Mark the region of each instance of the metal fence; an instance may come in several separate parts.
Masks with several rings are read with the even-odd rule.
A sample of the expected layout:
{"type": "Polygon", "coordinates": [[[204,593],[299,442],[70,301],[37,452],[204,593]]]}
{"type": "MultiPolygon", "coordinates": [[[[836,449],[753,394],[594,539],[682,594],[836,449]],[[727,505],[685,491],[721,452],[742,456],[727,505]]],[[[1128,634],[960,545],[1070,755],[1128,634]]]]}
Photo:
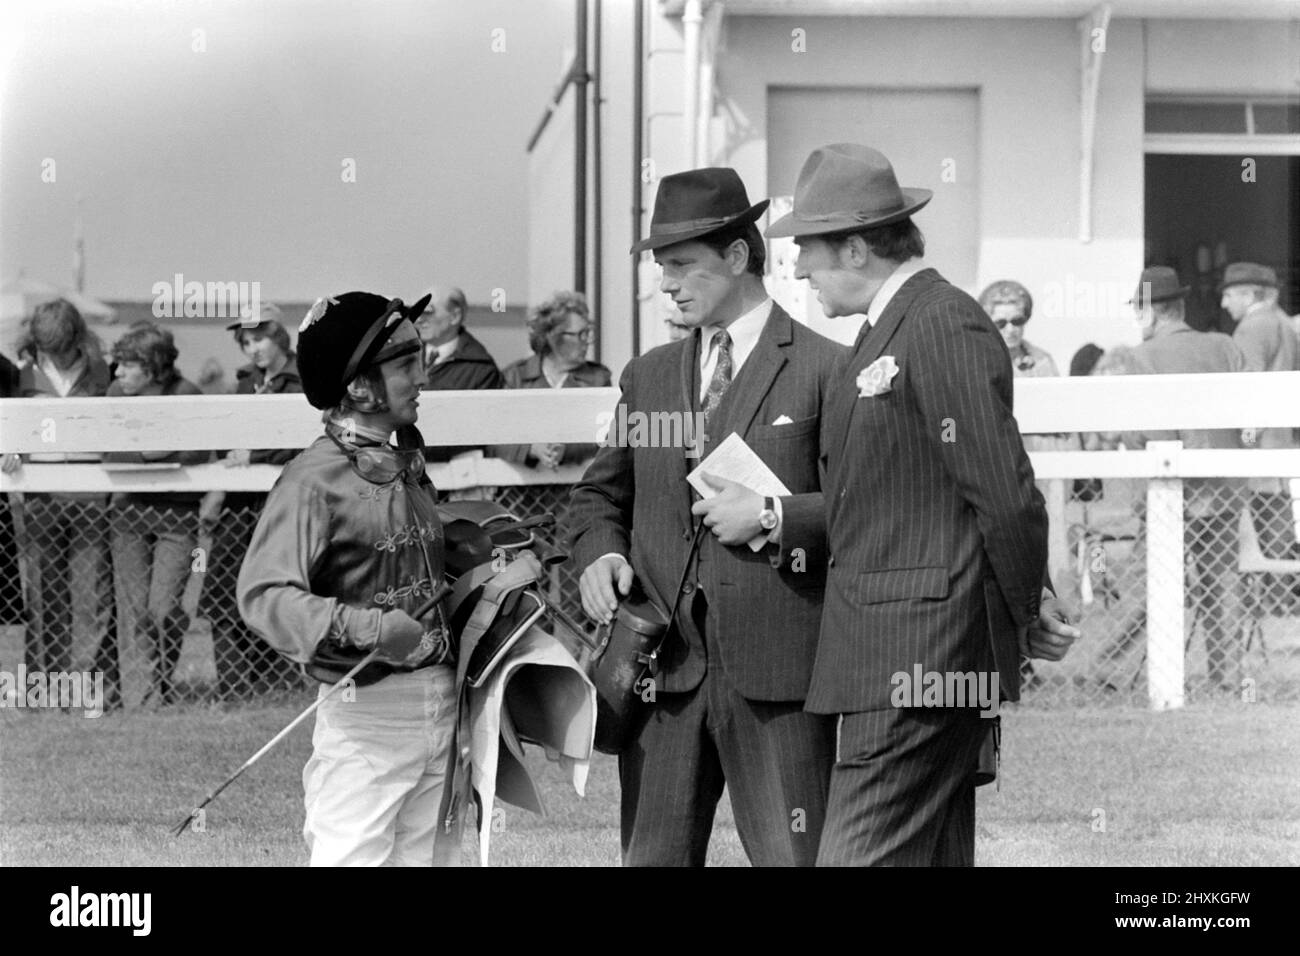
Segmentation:
{"type": "Polygon", "coordinates": [[[1149,704],[1154,698],[1152,683],[1183,689],[1187,702],[1230,699],[1253,701],[1300,699],[1300,551],[1296,544],[1297,517],[1288,483],[1272,479],[1273,490],[1254,489],[1243,479],[1188,479],[1182,490],[1181,533],[1173,531],[1181,547],[1152,549],[1147,507],[1148,481],[1139,477],[1069,480],[1062,533],[1067,547],[1067,560],[1059,563],[1053,576],[1056,589],[1081,612],[1082,638],[1061,663],[1036,662],[1028,669],[1024,703],[1053,705],[1149,704]],[[1148,621],[1152,579],[1157,587],[1176,588],[1182,607],[1180,656],[1151,655],[1148,621]]]}
{"type": "MultiPolygon", "coordinates": [[[[105,707],[135,709],[188,702],[249,700],[306,686],[297,666],[286,661],[244,625],[235,602],[238,573],[260,512],[263,495],[240,495],[211,522],[200,522],[198,503],[179,503],[144,494],[113,502],[108,495],[30,494],[0,496],[0,537],[14,570],[0,590],[0,670],[13,671],[20,661],[30,673],[103,673],[105,707]]],[[[568,486],[501,487],[496,497],[518,517],[561,511],[568,486]]],[[[550,597],[580,620],[576,570],[568,563],[551,570],[550,597]]]]}
{"type": "MultiPolygon", "coordinates": [[[[1297,545],[1300,450],[1185,450],[1178,442],[1153,442],[1137,451],[1035,451],[1030,454],[1049,503],[1052,575],[1057,590],[1082,612],[1083,637],[1061,663],[1035,662],[1026,672],[1025,706],[1139,705],[1161,709],[1209,699],[1293,700],[1300,696],[1300,550],[1297,545]]],[[[215,700],[255,700],[305,686],[297,673],[243,626],[233,596],[238,570],[262,500],[278,472],[272,466],[113,470],[99,464],[27,464],[15,474],[0,474],[0,669],[102,672],[108,698],[130,708],[215,700]],[[213,488],[227,492],[218,520],[202,526],[195,500],[213,488]]],[[[297,396],[193,397],[0,402],[5,422],[0,451],[69,453],[211,447],[299,447],[319,432],[318,416],[297,396]]],[[[1294,397],[1300,373],[1017,381],[1018,420],[1027,434],[1104,430],[1297,424],[1294,397]]],[[[449,444],[515,443],[532,437],[566,442],[592,439],[592,423],[617,401],[615,389],[561,389],[525,393],[441,393],[426,438],[449,444]]],[[[456,494],[488,493],[521,518],[548,511],[560,515],[578,467],[546,472],[472,456],[430,468],[435,485],[456,494]]],[[[580,621],[577,578],[582,569],[567,563],[552,571],[550,596],[580,621]]]]}
{"type": "MultiPolygon", "coordinates": [[[[0,620],[9,625],[0,644],[0,669],[22,660],[29,670],[104,673],[106,705],[133,708],[185,702],[251,700],[304,685],[297,668],[283,660],[242,624],[234,599],[237,574],[260,509],[260,495],[236,496],[212,524],[200,525],[197,504],[157,503],[140,494],[112,504],[106,495],[11,494],[5,520],[20,573],[0,591],[0,620]]],[[[1053,574],[1058,591],[1081,611],[1084,637],[1061,664],[1038,662],[1026,668],[1025,705],[1145,704],[1151,696],[1148,650],[1148,579],[1154,570],[1177,580],[1185,609],[1183,656],[1167,679],[1182,680],[1189,701],[1228,697],[1265,701],[1300,699],[1300,552],[1297,548],[1295,506],[1285,482],[1273,481],[1274,491],[1253,490],[1244,480],[1190,480],[1185,482],[1181,554],[1150,549],[1145,479],[1111,478],[1068,481],[1065,536],[1069,560],[1053,574]]],[[[519,517],[564,512],[568,485],[528,485],[491,488],[497,500],[519,517]]],[[[550,596],[577,620],[583,619],[576,582],[581,569],[568,562],[551,571],[550,596]]]]}

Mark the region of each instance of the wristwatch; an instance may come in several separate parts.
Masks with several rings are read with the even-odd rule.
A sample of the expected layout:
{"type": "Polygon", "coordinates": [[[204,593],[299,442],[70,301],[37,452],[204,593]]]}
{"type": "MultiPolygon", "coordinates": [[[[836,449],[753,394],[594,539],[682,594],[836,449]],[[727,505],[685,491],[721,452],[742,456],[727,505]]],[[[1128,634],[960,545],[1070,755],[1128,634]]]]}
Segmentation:
{"type": "Polygon", "coordinates": [[[763,501],[763,507],[758,516],[759,525],[764,531],[769,532],[776,528],[777,522],[777,515],[774,509],[774,499],[771,497],[765,497],[763,501]]]}

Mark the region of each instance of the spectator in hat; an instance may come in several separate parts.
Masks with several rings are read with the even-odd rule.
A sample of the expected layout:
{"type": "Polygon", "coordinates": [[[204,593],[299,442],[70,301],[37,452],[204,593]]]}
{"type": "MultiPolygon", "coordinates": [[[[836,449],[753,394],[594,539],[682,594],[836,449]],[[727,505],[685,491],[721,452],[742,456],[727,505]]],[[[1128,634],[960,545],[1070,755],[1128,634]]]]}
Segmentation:
{"type": "MultiPolygon", "coordinates": [[[[239,566],[247,549],[255,521],[266,500],[266,494],[253,492],[208,492],[202,511],[205,528],[214,537],[204,581],[204,612],[211,624],[214,659],[218,678],[217,695],[220,700],[238,699],[272,687],[296,686],[299,682],[296,670],[248,629],[238,614],[235,591],[239,566]]],[[[279,307],[266,303],[257,314],[226,326],[249,362],[236,372],[236,395],[302,393],[302,388],[294,352],[279,307]]],[[[249,450],[235,449],[218,456],[226,467],[240,468],[258,464],[284,465],[298,453],[298,449],[249,450]]]]}
{"type": "MultiPolygon", "coordinates": [[[[1237,691],[1237,656],[1243,600],[1238,572],[1238,524],[1245,497],[1245,482],[1237,477],[1184,479],[1185,542],[1191,573],[1186,590],[1204,623],[1209,687],[1230,692],[1237,691]]],[[[1184,300],[1189,291],[1172,268],[1155,266],[1144,269],[1133,302],[1143,341],[1133,351],[1133,372],[1140,374],[1223,373],[1246,371],[1246,358],[1232,338],[1217,332],[1198,332],[1186,324],[1184,300]]],[[[1179,439],[1186,448],[1241,448],[1240,431],[1233,429],[1183,429],[1176,431],[1125,432],[1121,440],[1128,448],[1143,448],[1148,441],[1179,439]]]]}
{"type": "MultiPolygon", "coordinates": [[[[113,495],[110,522],[114,580],[119,619],[119,643],[142,648],[148,664],[149,688],[142,703],[167,704],[177,701],[175,673],[188,623],[181,601],[189,578],[199,525],[200,492],[118,493],[113,495]]],[[[108,387],[108,397],[128,397],[201,394],[198,388],[175,369],[178,352],[170,332],[150,323],[134,325],[112,346],[116,380],[108,387]]],[[[211,459],[210,451],[115,451],[104,454],[105,462],[199,464],[211,459]]]]}
{"type": "MultiPolygon", "coordinates": [[[[589,308],[585,296],[576,292],[556,292],[553,296],[532,310],[528,322],[529,342],[534,354],[507,367],[504,372],[505,388],[536,388],[609,387],[612,383],[611,371],[604,365],[586,360],[592,332],[589,308]]],[[[539,443],[528,445],[497,446],[491,453],[494,457],[538,467],[554,469],[561,464],[583,462],[593,457],[598,449],[595,443],[539,443]]]]}
{"type": "Polygon", "coordinates": [[[305,835],[313,865],[430,865],[434,860],[440,808],[456,714],[454,646],[441,606],[414,617],[443,581],[444,539],[415,424],[425,374],[415,325],[426,301],[411,305],[362,291],[318,300],[298,330],[299,375],[308,402],[324,412],[325,433],[286,465],[259,518],[238,581],[238,602],[245,621],[261,637],[319,681],[321,696],[373,651],[377,657],[357,674],[353,690],[324,699],[317,711],[311,756],[304,770],[305,835]]]}
{"type": "MultiPolygon", "coordinates": [[[[1248,371],[1300,371],[1300,338],[1287,315],[1278,304],[1278,281],[1273,269],[1256,263],[1238,262],[1227,266],[1219,287],[1222,306],[1236,324],[1233,336],[1245,356],[1248,371]]],[[[1261,548],[1265,554],[1279,558],[1290,557],[1295,538],[1288,481],[1273,477],[1255,477],[1248,480],[1261,548]]],[[[1261,429],[1246,429],[1243,433],[1244,444],[1261,448],[1287,449],[1297,447],[1296,429],[1291,427],[1270,427],[1261,429]]]]}
{"type": "MultiPolygon", "coordinates": [[[[502,388],[504,383],[501,372],[484,346],[465,327],[468,306],[464,291],[453,286],[445,291],[435,288],[430,291],[429,305],[416,324],[423,348],[428,390],[472,390],[502,388]]],[[[426,461],[445,462],[460,454],[476,450],[477,446],[434,446],[426,450],[426,461]]]]}
{"type": "MultiPolygon", "coordinates": [[[[106,705],[117,704],[116,671],[102,656],[110,652],[111,574],[109,561],[107,496],[99,493],[37,492],[25,494],[18,536],[27,568],[27,609],[26,654],[28,666],[47,671],[106,670],[106,705]]],[[[26,339],[20,347],[21,365],[16,386],[16,397],[50,400],[104,396],[111,380],[98,342],[75,306],[60,298],[37,306],[30,319],[26,339]]],[[[34,453],[24,456],[6,455],[5,470],[15,471],[25,459],[34,463],[100,461],[100,454],[34,453]]]]}

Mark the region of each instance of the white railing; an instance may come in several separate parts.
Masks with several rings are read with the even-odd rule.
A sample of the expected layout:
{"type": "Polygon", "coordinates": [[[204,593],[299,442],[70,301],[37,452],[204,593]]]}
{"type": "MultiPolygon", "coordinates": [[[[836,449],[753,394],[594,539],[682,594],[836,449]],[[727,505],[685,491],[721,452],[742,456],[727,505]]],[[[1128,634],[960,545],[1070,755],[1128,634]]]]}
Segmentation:
{"type": "MultiPolygon", "coordinates": [[[[1047,451],[1030,453],[1038,479],[1048,482],[1052,569],[1061,569],[1068,560],[1066,508],[1068,480],[1076,478],[1142,478],[1147,480],[1148,573],[1148,684],[1152,708],[1180,707],[1183,702],[1183,479],[1203,477],[1300,478],[1300,450],[1189,450],[1176,442],[1153,442],[1144,449],[1121,451],[1047,451]]],[[[303,447],[320,434],[320,415],[299,395],[187,396],[120,399],[0,400],[0,453],[53,453],[303,447]]],[[[1114,432],[1214,428],[1300,427],[1300,372],[1223,375],[1119,376],[1016,380],[1016,414],[1022,433],[1114,432]]],[[[617,402],[617,388],[552,390],[428,392],[421,398],[421,430],[430,446],[597,441],[617,402]]],[[[187,467],[114,469],[97,463],[31,464],[0,478],[0,492],[49,491],[265,491],[280,472],[276,466],[229,468],[216,464],[187,467]]],[[[549,472],[472,456],[430,468],[438,488],[573,483],[582,471],[571,465],[549,472]]],[[[954,413],[960,441],[960,411],[954,413]]]]}

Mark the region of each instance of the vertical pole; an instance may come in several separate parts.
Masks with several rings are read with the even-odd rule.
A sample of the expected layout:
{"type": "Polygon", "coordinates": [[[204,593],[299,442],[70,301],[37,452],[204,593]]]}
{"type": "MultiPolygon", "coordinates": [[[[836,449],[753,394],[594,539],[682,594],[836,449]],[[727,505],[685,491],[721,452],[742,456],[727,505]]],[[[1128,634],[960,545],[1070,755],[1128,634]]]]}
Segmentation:
{"type": "Polygon", "coordinates": [[[1182,442],[1148,442],[1146,452],[1156,458],[1157,474],[1171,476],[1150,478],[1147,493],[1147,670],[1149,701],[1152,710],[1180,709],[1184,703],[1185,674],[1184,551],[1184,520],[1182,479],[1178,475],[1178,459],[1182,442]]]}
{"type": "Polygon", "coordinates": [[[684,88],[683,134],[685,138],[684,161],[694,166],[698,149],[698,120],[700,77],[700,45],[701,25],[703,20],[701,0],[686,0],[682,15],[683,33],[684,88]]]}
{"type": "MultiPolygon", "coordinates": [[[[644,0],[634,0],[634,65],[632,103],[633,124],[632,157],[632,245],[641,240],[643,188],[642,180],[643,124],[644,40],[644,0]]],[[[641,352],[640,255],[631,256],[631,308],[632,330],[631,353],[634,358],[641,352]]]]}
{"type": "Polygon", "coordinates": [[[575,203],[574,291],[586,293],[586,212],[587,162],[587,97],[588,93],[587,26],[587,0],[575,0],[576,16],[576,46],[574,62],[575,106],[575,203]]]}
{"type": "Polygon", "coordinates": [[[603,259],[602,196],[602,129],[601,125],[602,107],[601,82],[602,60],[602,0],[592,0],[593,10],[592,128],[593,136],[593,210],[592,287],[591,306],[596,317],[592,347],[593,360],[599,362],[601,357],[601,330],[604,320],[602,304],[603,285],[602,278],[603,259]]]}

